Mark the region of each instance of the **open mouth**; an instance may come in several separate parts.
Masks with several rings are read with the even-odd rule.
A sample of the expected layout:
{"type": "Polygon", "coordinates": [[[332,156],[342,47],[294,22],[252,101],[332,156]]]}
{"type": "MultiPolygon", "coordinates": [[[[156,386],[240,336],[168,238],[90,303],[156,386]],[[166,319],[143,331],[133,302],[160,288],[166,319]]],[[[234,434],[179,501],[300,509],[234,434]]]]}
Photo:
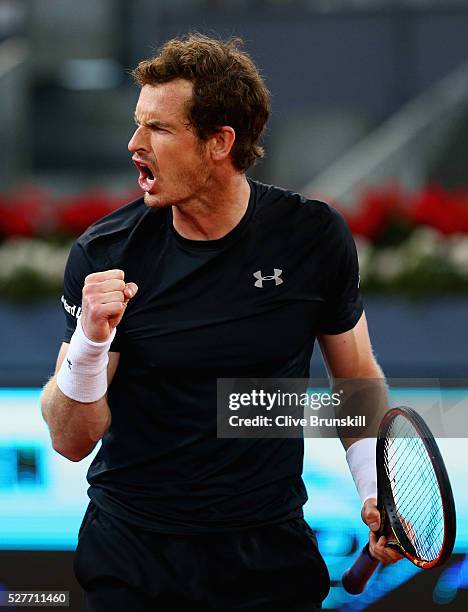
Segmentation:
{"type": "Polygon", "coordinates": [[[137,160],[133,159],[134,162],[139,171],[138,183],[141,189],[147,193],[151,192],[155,185],[156,179],[151,168],[144,163],[137,160]]]}

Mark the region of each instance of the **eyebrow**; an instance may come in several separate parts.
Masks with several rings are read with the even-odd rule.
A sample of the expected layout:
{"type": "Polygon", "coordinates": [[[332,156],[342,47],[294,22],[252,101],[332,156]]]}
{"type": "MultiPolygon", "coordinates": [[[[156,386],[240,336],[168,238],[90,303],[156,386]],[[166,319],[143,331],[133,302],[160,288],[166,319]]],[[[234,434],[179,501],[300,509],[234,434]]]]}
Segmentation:
{"type": "Polygon", "coordinates": [[[143,125],[149,127],[153,127],[170,128],[174,127],[171,124],[160,121],[155,119],[147,121],[143,121],[143,122],[139,120],[136,114],[134,116],[134,121],[136,125],[143,125]]]}

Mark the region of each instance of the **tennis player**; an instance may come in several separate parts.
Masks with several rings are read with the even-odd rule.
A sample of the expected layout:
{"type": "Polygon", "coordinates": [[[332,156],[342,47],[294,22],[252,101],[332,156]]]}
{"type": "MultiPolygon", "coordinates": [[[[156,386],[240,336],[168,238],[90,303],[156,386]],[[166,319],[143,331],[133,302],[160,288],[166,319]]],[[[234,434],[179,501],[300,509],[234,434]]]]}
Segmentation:
{"type": "MultiPolygon", "coordinates": [[[[185,605],[187,610],[308,612],[319,609],[329,589],[329,574],[302,509],[307,497],[302,477],[303,439],[218,439],[216,435],[216,378],[244,376],[307,378],[314,342],[318,337],[331,377],[382,378],[372,352],[358,284],[358,265],[353,239],[341,216],[329,205],[247,178],[246,171],[264,154],[259,142],[269,115],[269,93],[255,65],[236,39],[225,42],[198,35],[169,40],[153,58],[140,63],[133,73],[141,89],[135,113],[136,131],[128,144],[144,196],[94,223],[73,245],[65,271],[63,303],[67,325],[54,376],[45,387],[41,405],[56,452],[78,462],[103,442],[88,472],[90,502],[80,530],[74,568],[90,611],[162,611],[185,605]]],[[[352,444],[346,454],[363,502],[362,518],[373,532],[380,526],[376,505],[375,444],[362,440],[352,444]]],[[[370,552],[384,564],[400,557],[370,532],[370,552]]]]}

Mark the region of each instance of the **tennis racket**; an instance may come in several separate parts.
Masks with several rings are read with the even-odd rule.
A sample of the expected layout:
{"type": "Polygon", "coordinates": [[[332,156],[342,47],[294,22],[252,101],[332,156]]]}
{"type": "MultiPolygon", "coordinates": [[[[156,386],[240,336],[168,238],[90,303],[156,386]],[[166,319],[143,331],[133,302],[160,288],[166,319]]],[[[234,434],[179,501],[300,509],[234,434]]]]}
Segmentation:
{"type": "MultiPolygon", "coordinates": [[[[456,532],[456,518],[454,500],[448,475],[438,447],[430,430],[418,413],[407,407],[397,407],[389,410],[382,419],[377,440],[376,458],[378,499],[377,504],[381,517],[381,525],[376,539],[383,535],[387,536],[387,545],[401,553],[417,566],[426,569],[442,565],[450,557],[454,544],[456,532]]],[[[343,574],[342,581],[344,587],[351,595],[363,592],[367,582],[379,564],[377,560],[371,557],[367,543],[352,567],[343,574]]]]}

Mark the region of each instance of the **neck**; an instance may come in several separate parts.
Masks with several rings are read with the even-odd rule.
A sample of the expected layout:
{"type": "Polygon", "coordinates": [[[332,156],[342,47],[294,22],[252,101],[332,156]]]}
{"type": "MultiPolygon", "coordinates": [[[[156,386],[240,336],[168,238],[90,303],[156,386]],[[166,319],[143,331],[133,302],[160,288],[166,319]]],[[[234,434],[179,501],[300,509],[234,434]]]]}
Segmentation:
{"type": "Polygon", "coordinates": [[[192,240],[213,240],[220,239],[232,230],[240,221],[247,210],[250,196],[250,187],[244,174],[237,173],[229,177],[225,177],[221,180],[214,180],[210,181],[209,187],[204,194],[198,197],[196,201],[181,205],[172,207],[174,229],[183,237],[192,240]]]}

